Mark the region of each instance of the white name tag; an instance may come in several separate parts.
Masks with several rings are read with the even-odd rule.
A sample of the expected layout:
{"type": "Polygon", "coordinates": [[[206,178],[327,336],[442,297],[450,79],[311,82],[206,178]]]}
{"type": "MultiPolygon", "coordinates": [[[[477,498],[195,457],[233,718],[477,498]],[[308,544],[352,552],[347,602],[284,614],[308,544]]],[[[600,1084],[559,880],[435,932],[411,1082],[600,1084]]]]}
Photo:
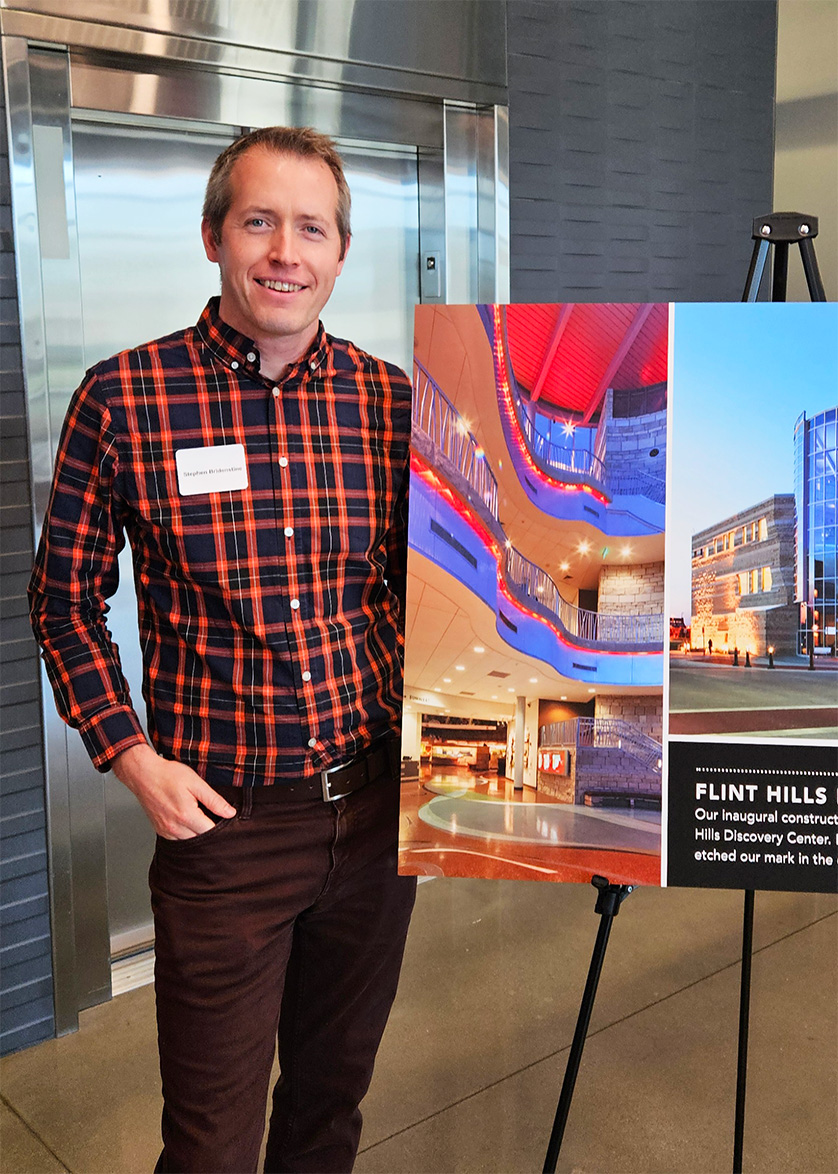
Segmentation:
{"type": "Polygon", "coordinates": [[[184,496],[244,489],[248,487],[248,477],[244,446],[240,443],[208,447],[182,449],[175,452],[179,492],[184,496]]]}

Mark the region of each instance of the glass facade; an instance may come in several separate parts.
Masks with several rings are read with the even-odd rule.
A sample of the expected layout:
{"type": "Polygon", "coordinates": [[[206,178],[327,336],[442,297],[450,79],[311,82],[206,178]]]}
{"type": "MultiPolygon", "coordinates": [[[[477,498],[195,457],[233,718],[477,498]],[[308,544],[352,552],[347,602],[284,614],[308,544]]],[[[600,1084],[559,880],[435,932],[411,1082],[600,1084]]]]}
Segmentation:
{"type": "Polygon", "coordinates": [[[833,407],[811,418],[801,415],[795,425],[796,593],[800,606],[799,652],[827,649],[836,654],[836,600],[838,580],[836,565],[836,531],[838,507],[836,487],[838,408],[833,407]]]}

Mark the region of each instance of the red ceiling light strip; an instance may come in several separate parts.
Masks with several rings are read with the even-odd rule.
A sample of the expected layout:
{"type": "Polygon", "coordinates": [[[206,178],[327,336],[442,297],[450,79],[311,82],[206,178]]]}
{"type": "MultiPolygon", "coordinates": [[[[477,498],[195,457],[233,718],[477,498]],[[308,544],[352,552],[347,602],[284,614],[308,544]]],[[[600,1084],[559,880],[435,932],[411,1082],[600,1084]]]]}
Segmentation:
{"type": "Polygon", "coordinates": [[[506,356],[502,342],[503,335],[501,309],[500,305],[493,305],[494,331],[493,352],[497,387],[500,393],[499,405],[508,425],[509,433],[514,439],[518,451],[534,478],[563,492],[574,493],[583,492],[588,494],[604,505],[610,504],[610,499],[600,491],[584,483],[564,482],[548,475],[534,462],[521,431],[512,395],[506,356]]]}

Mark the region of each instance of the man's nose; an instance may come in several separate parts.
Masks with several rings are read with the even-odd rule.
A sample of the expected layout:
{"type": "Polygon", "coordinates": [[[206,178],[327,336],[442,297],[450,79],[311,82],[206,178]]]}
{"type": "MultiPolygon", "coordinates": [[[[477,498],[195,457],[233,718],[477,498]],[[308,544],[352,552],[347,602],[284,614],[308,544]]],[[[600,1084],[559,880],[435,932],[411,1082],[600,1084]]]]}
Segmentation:
{"type": "Polygon", "coordinates": [[[280,225],[274,231],[271,236],[269,259],[274,262],[284,265],[293,265],[298,263],[299,259],[296,236],[291,226],[280,225]]]}

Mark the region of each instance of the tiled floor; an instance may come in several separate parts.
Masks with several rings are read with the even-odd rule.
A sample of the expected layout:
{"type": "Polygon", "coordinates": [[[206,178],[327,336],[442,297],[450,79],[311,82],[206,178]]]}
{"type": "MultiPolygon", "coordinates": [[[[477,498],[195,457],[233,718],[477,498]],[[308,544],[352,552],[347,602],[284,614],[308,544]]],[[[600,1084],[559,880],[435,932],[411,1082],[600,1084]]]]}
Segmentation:
{"type": "MultiPolygon", "coordinates": [[[[367,1100],[358,1174],[540,1171],[598,920],[590,886],[500,881],[436,880],[421,886],[401,989],[367,1100]]],[[[742,894],[720,891],[648,890],[634,892],[616,919],[558,1170],[566,1172],[723,1172],[731,1169],[742,894]]],[[[745,1167],[748,1174],[833,1174],[838,1168],[838,898],[825,896],[758,893],[757,897],[745,1167]]],[[[83,1014],[80,1032],[9,1058],[3,1063],[2,1168],[5,1174],[134,1174],[152,1169],[156,1157],[159,1104],[151,990],[144,987],[83,1014]]]]}
{"type": "Polygon", "coordinates": [[[450,766],[423,768],[420,780],[402,783],[399,866],[404,872],[424,876],[520,880],[579,881],[605,869],[615,883],[658,885],[660,877],[660,811],[631,811],[626,807],[583,809],[559,802],[548,794],[526,786],[516,791],[511,780],[450,766]]]}

